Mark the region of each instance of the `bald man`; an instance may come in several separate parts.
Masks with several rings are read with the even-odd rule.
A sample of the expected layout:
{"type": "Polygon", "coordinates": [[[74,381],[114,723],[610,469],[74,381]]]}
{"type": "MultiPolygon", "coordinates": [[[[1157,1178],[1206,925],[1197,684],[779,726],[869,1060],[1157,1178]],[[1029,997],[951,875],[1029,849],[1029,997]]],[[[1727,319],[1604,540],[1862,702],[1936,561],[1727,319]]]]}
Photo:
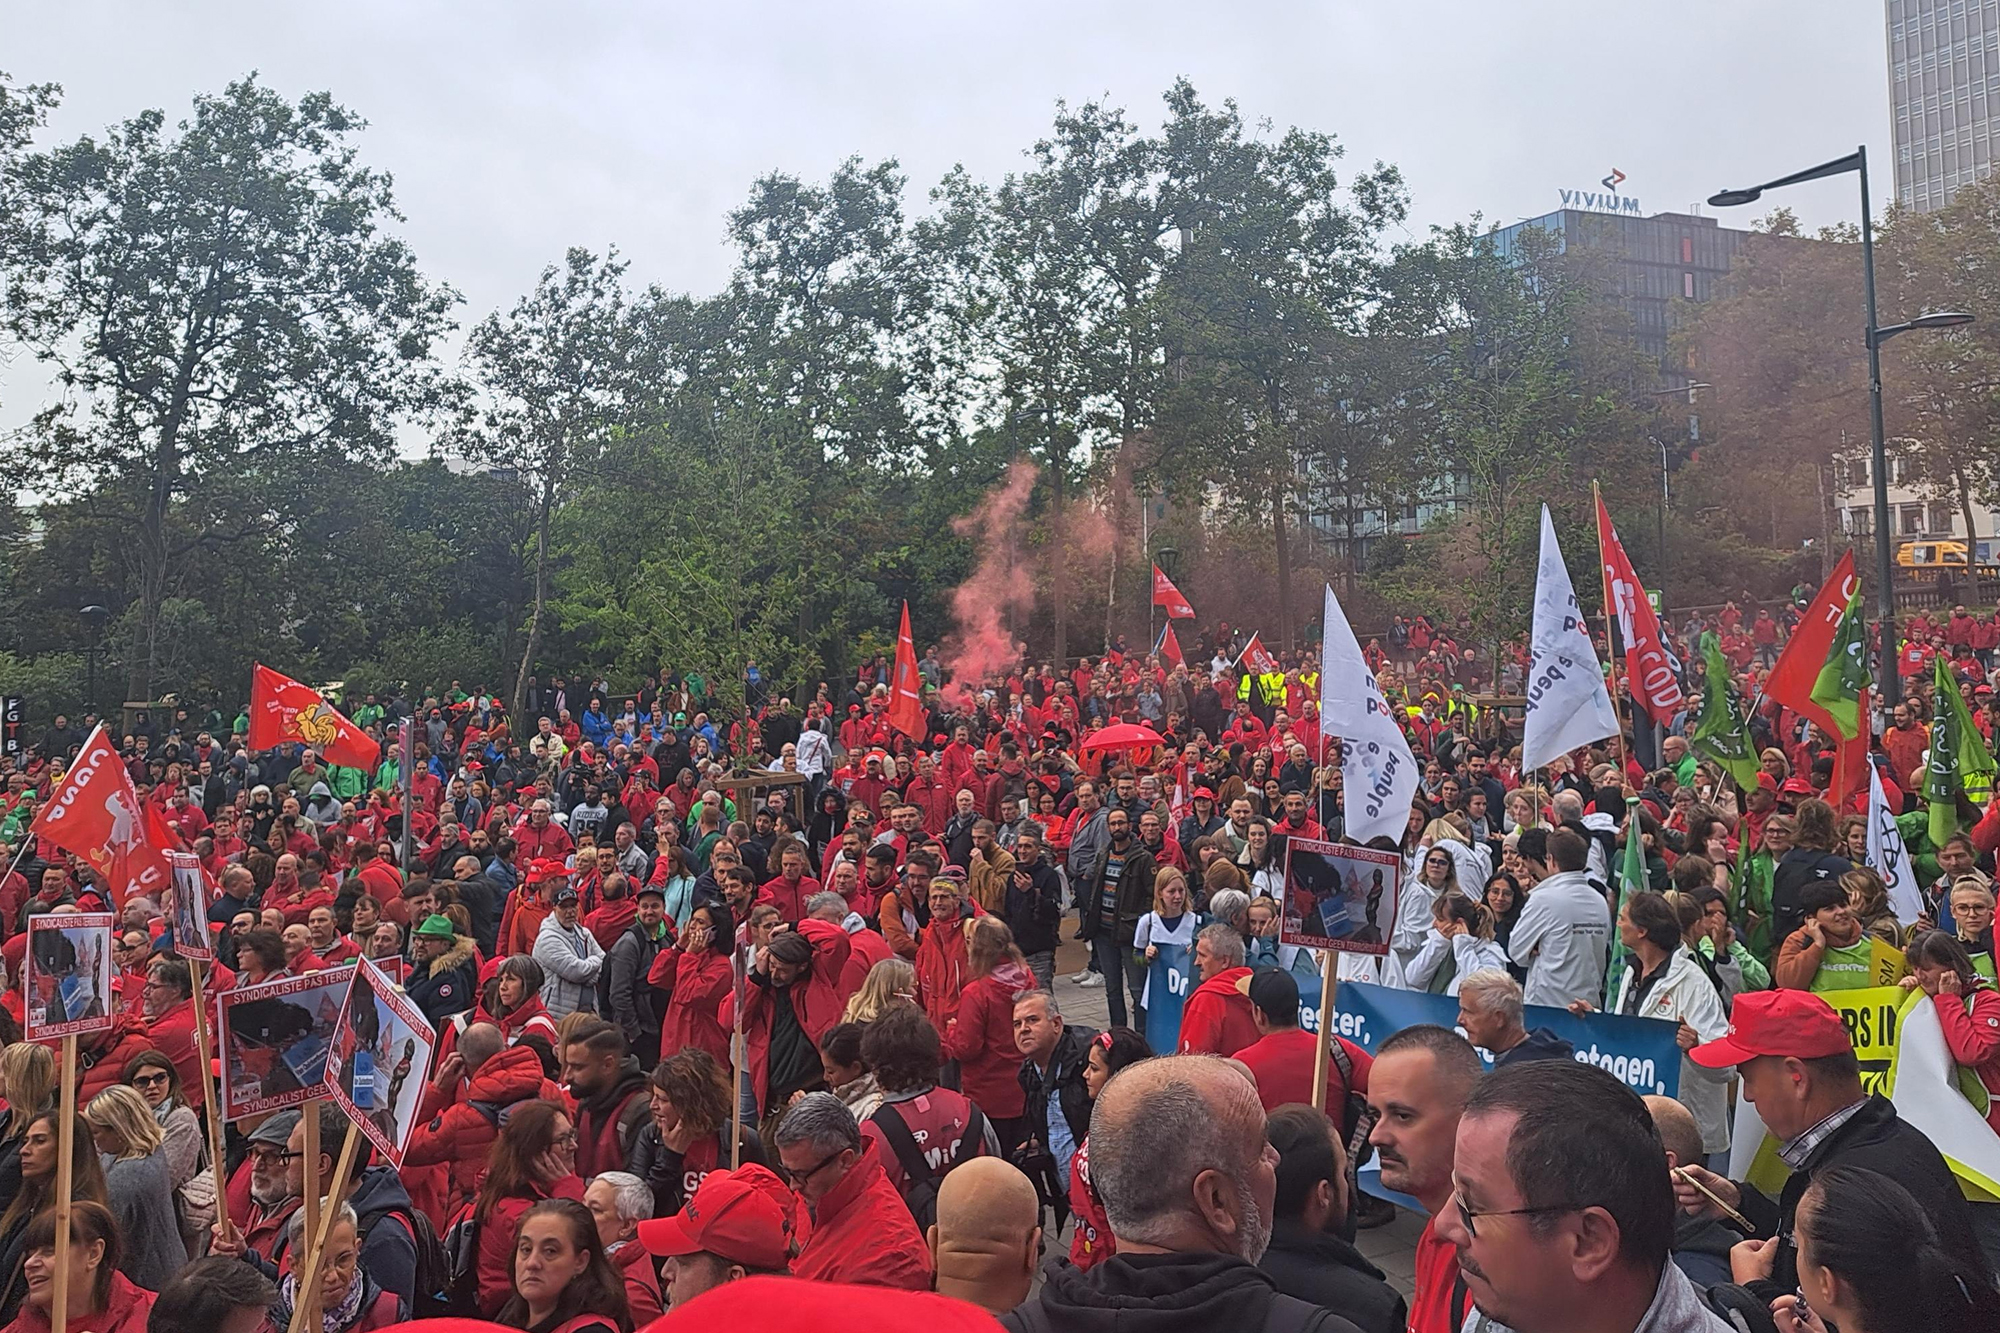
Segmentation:
{"type": "Polygon", "coordinates": [[[928,1229],[926,1240],[936,1265],[935,1291],[977,1305],[997,1315],[1010,1311],[1027,1299],[1040,1250],[1039,1199],[1031,1182],[1017,1167],[997,1156],[979,1156],[962,1163],[947,1174],[937,1191],[937,1222],[928,1229]]]}
{"type": "MultiPolygon", "coordinates": [[[[1693,1216],[1683,1210],[1676,1209],[1674,1241],[1669,1257],[1699,1287],[1704,1288],[1733,1281],[1729,1257],[1730,1247],[1743,1238],[1718,1219],[1693,1216]]],[[[1701,1133],[1691,1112],[1679,1100],[1650,1094],[1643,1098],[1666,1153],[1669,1169],[1684,1165],[1705,1165],[1701,1133]]]]}

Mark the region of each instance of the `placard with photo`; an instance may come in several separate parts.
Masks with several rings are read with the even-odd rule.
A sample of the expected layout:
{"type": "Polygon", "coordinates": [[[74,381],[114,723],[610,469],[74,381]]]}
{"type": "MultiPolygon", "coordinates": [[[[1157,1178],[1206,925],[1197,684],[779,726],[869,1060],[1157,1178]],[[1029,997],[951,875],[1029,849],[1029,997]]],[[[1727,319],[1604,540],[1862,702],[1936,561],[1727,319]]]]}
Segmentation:
{"type": "Polygon", "coordinates": [[[30,1041],[109,1031],[115,1020],[112,980],[111,934],[116,919],[112,913],[51,912],[29,917],[25,966],[25,1036],[30,1041]]]}
{"type": "Polygon", "coordinates": [[[216,890],[197,856],[188,852],[171,851],[167,853],[171,871],[171,904],[169,919],[172,925],[175,952],[183,958],[212,962],[215,955],[207,923],[208,913],[216,898],[216,890]]]}
{"type": "Polygon", "coordinates": [[[327,1059],[353,974],[344,968],[277,980],[223,992],[215,997],[221,1013],[218,1027],[223,1117],[230,1121],[301,1104],[327,1092],[327,1059]]]}
{"type": "Polygon", "coordinates": [[[1284,898],[1279,925],[1280,943],[1327,950],[1378,955],[1386,954],[1396,918],[1402,860],[1397,854],[1372,848],[1299,838],[1287,839],[1284,898]]]}
{"type": "Polygon", "coordinates": [[[327,1061],[330,1096],[342,1106],[379,1152],[400,1169],[430,1069],[436,1038],[430,1023],[372,960],[357,959],[351,974],[353,979],[327,1061]]]}

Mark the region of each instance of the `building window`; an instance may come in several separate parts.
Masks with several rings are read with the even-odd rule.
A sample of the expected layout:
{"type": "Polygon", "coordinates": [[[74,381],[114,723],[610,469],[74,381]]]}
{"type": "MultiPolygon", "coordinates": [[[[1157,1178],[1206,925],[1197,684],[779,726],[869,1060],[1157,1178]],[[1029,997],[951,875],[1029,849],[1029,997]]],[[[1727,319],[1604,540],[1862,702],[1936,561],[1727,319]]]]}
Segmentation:
{"type": "Polygon", "coordinates": [[[1924,534],[1925,506],[1919,505],[1905,505],[1900,508],[1900,524],[1899,528],[1901,535],[1908,537],[1917,537],[1924,534]]]}
{"type": "Polygon", "coordinates": [[[1692,272],[1683,272],[1683,294],[1686,299],[1693,299],[1695,295],[1695,280],[1692,272]]]}
{"type": "Polygon", "coordinates": [[[1871,535],[1873,531],[1873,509],[1866,506],[1855,506],[1846,511],[1849,532],[1858,535],[1871,535]]]}
{"type": "Polygon", "coordinates": [[[1942,503],[1934,503],[1930,506],[1931,520],[1931,533],[1948,536],[1953,533],[1955,524],[1955,511],[1951,505],[1942,503]]]}

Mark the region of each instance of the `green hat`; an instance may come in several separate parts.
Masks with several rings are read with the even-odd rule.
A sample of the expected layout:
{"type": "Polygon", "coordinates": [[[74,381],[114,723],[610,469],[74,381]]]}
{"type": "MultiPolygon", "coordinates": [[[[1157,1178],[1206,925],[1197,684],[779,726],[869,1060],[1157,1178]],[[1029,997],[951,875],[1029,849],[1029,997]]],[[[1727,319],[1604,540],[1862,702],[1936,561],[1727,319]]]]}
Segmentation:
{"type": "Polygon", "coordinates": [[[456,933],[450,920],[442,914],[433,914],[427,918],[414,930],[413,935],[451,940],[455,938],[456,933]]]}

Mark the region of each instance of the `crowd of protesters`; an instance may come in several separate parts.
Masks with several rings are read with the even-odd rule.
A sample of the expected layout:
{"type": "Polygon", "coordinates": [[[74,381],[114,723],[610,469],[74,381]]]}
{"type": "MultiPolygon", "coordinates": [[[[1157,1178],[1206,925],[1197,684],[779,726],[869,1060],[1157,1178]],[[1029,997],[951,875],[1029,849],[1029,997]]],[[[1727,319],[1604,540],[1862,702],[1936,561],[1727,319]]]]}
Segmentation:
{"type": "MultiPolygon", "coordinates": [[[[1850,1037],[1816,985],[1871,938],[1898,946],[1972,1080],[2000,1095],[2000,997],[1991,984],[1997,815],[1969,807],[1963,833],[1932,847],[1906,815],[1926,903],[1913,929],[1888,910],[1850,799],[1826,800],[1831,747],[1780,707],[1752,710],[1764,771],[1740,795],[1688,752],[1685,718],[1660,740],[1640,730],[1529,774],[1494,698],[1517,684],[1523,661],[1480,654],[1464,629],[1415,616],[1365,647],[1425,769],[1402,839],[1403,889],[1386,956],[1344,960],[1340,976],[1456,998],[1457,1026],[1407,1026],[1368,1050],[1300,1028],[1300,984],[1320,963],[1277,937],[1288,840],[1344,836],[1338,744],[1319,732],[1317,654],[1247,671],[1227,625],[1199,638],[1186,665],[1126,651],[979,683],[950,682],[927,653],[923,736],[891,727],[886,661],[797,707],[753,674],[741,714],[719,708],[701,676],[662,671],[627,693],[603,679],[534,681],[519,723],[477,689],[341,701],[385,745],[376,772],[330,766],[311,748],[247,749],[245,719],[130,716],[120,745],[135,787],[215,881],[213,985],[239,987],[372,959],[390,968],[441,1038],[400,1170],[366,1147],[332,1210],[310,1310],[333,1333],[451,1312],[545,1333],[629,1333],[656,1318],[789,1319],[822,1296],[770,1295],[775,1276],[852,1293],[830,1309],[863,1327],[896,1291],[931,1292],[1017,1329],[1568,1330],[1585,1308],[1608,1330],[1996,1328],[2000,1206],[1969,1204],[1938,1149],[1862,1083],[1850,1037]],[[1642,1099],[1531,1017],[1530,1005],[1672,1022],[1683,1054],[1677,1096],[1642,1099]],[[1355,1248],[1356,1229],[1390,1215],[1355,1173],[1372,1156],[1382,1185],[1427,1213],[1408,1298],[1355,1248]],[[1791,1175],[1776,1198],[1725,1174],[1733,1100],[1753,1101],[1791,1175]],[[1190,950],[1195,973],[1172,1051],[1145,1039],[1149,959],[1169,945],[1190,950]],[[1068,985],[1104,988],[1103,1032],[1064,1017],[1054,957],[1072,939],[1089,951],[1068,985]],[[1104,754],[1085,742],[1116,721],[1153,725],[1162,743],[1104,754]],[[416,768],[400,772],[394,736],[410,720],[416,768]],[[1648,887],[1618,882],[1634,838],[1648,887]]],[[[228,1124],[217,1200],[194,1037],[192,980],[159,900],[116,896],[88,863],[38,846],[25,831],[94,719],[64,719],[8,763],[0,814],[0,956],[11,984],[0,1007],[0,1326],[38,1332],[49,1324],[59,1082],[50,1048],[19,1040],[25,923],[36,914],[118,908],[116,1024],[83,1040],[70,1220],[71,1327],[249,1332],[301,1305],[307,1129],[298,1110],[228,1124]]],[[[1910,626],[1913,688],[1875,745],[1894,799],[1915,806],[1931,657],[1947,653],[1984,728],[2000,717],[1984,680],[2000,631],[1962,611],[1910,626]]],[[[1749,699],[1792,628],[1793,608],[1743,615],[1733,603],[1678,630],[1716,633],[1749,699]]],[[[318,1180],[333,1176],[344,1113],[315,1102],[318,1180]]]]}

